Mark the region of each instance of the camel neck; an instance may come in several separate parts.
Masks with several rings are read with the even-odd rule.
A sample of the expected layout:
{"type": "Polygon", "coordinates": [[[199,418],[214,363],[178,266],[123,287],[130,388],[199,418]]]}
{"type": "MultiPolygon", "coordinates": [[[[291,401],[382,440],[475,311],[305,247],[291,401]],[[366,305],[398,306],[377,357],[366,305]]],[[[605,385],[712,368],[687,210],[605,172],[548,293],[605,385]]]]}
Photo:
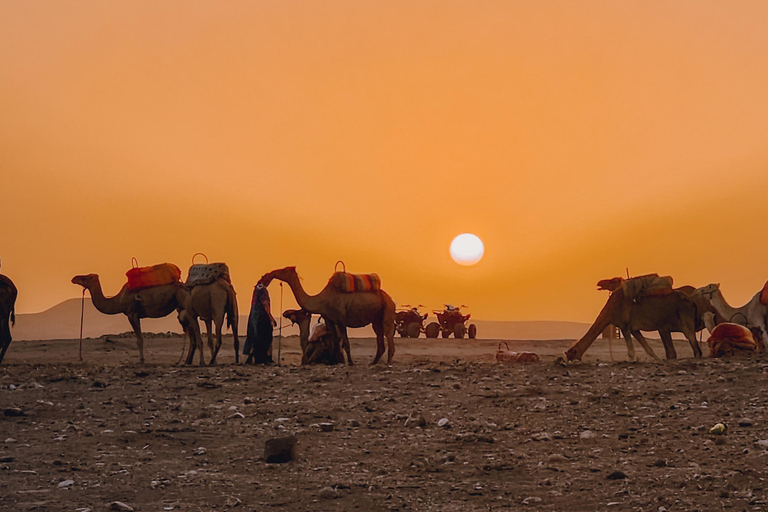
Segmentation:
{"type": "Polygon", "coordinates": [[[305,292],[296,274],[291,274],[284,280],[290,287],[294,295],[299,306],[308,311],[313,312],[317,312],[316,305],[316,296],[311,296],[305,292]]]}
{"type": "Polygon", "coordinates": [[[731,318],[737,313],[739,308],[734,308],[729,305],[725,300],[721,292],[719,290],[713,294],[710,301],[712,305],[720,316],[724,318],[726,321],[730,321],[731,318]]]}
{"type": "Polygon", "coordinates": [[[120,305],[120,299],[119,294],[110,298],[104,296],[99,279],[96,279],[94,283],[89,286],[88,289],[91,295],[93,306],[99,311],[104,314],[117,314],[122,312],[120,305]]]}

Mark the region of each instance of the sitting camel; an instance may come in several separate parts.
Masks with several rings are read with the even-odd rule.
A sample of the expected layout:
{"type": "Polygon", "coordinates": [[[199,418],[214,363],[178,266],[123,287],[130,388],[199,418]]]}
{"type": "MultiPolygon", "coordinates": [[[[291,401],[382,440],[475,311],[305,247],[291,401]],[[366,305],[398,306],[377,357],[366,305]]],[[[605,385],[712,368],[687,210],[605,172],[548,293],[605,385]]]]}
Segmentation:
{"type": "Polygon", "coordinates": [[[310,313],[303,309],[290,309],[283,312],[283,317],[291,321],[294,325],[298,324],[299,328],[299,337],[302,356],[301,364],[306,364],[306,349],[310,334],[311,313],[310,313]]]}
{"type": "Polygon", "coordinates": [[[682,292],[671,290],[662,295],[639,296],[632,300],[625,295],[624,286],[619,286],[611,295],[588,332],[565,352],[567,360],[581,359],[588,348],[609,324],[619,327],[627,343],[630,358],[634,358],[634,348],[629,340],[633,334],[649,355],[658,359],[639,331],[658,331],[661,336],[667,359],[676,359],[676,353],[671,336],[671,332],[682,332],[689,341],[695,357],[701,357],[702,352],[695,338],[696,318],[696,307],[693,301],[682,292]]]}
{"type": "Polygon", "coordinates": [[[326,324],[323,319],[314,326],[311,334],[308,339],[305,351],[302,360],[302,364],[325,364],[330,365],[343,364],[344,360],[340,345],[340,340],[335,331],[326,324]]]}
{"type": "Polygon", "coordinates": [[[768,313],[768,301],[765,299],[768,282],[762,290],[757,292],[748,303],[738,308],[731,307],[725,300],[720,289],[720,285],[714,283],[706,286],[700,289],[701,294],[709,301],[722,321],[739,324],[747,327],[751,330],[758,329],[761,334],[761,339],[768,340],[768,330],[766,324],[768,313]]]}
{"type": "Polygon", "coordinates": [[[716,326],[707,342],[710,349],[710,357],[716,358],[726,356],[731,356],[739,353],[759,351],[764,351],[765,347],[758,327],[751,329],[738,324],[725,322],[721,323],[716,326]]]}
{"type": "Polygon", "coordinates": [[[387,338],[387,362],[391,363],[395,350],[394,342],[395,322],[395,304],[387,293],[380,289],[373,291],[343,292],[330,281],[321,292],[313,296],[308,295],[304,290],[295,267],[288,267],[265,274],[258,283],[268,286],[274,278],[288,283],[300,307],[311,313],[320,314],[327,321],[333,324],[339,333],[343,347],[347,355],[348,364],[352,364],[347,328],[363,327],[371,323],[377,338],[377,352],[372,364],[377,364],[385,351],[384,339],[387,338]]]}
{"type": "Polygon", "coordinates": [[[190,290],[188,299],[184,306],[187,313],[179,318],[182,325],[187,324],[186,331],[190,338],[190,348],[185,364],[192,364],[195,349],[199,348],[203,360],[203,344],[198,322],[199,317],[206,324],[208,343],[211,354],[210,364],[215,364],[216,358],[222,344],[223,327],[225,315],[227,319],[227,326],[231,328],[233,333],[236,363],[239,363],[238,314],[238,308],[235,291],[231,283],[227,279],[219,277],[211,283],[193,285],[190,290]],[[215,325],[216,333],[216,343],[214,347],[212,325],[215,325]],[[192,330],[191,334],[188,329],[192,330]]]}
{"type": "MultiPolygon", "coordinates": [[[[82,286],[90,292],[94,307],[100,312],[108,315],[123,314],[127,316],[137,338],[137,343],[140,355],[140,362],[145,362],[143,347],[144,343],[140,323],[140,318],[161,318],[167,316],[175,310],[180,311],[188,301],[189,293],[181,282],[151,287],[135,291],[130,290],[126,283],[117,295],[108,298],[104,296],[98,274],[93,274],[74,276],[72,283],[82,286]]],[[[200,363],[204,364],[201,351],[200,363]]]]}
{"type": "Polygon", "coordinates": [[[15,302],[18,294],[17,289],[11,279],[0,273],[0,362],[1,364],[5,354],[11,343],[12,338],[10,329],[11,325],[15,325],[15,302]]]}

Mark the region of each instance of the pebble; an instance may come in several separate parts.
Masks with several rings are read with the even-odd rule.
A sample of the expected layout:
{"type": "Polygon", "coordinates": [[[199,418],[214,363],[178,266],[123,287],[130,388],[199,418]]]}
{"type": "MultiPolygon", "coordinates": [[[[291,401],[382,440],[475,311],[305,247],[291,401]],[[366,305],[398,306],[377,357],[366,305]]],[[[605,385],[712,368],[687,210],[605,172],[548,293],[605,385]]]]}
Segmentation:
{"type": "Polygon", "coordinates": [[[134,509],[128,505],[122,502],[118,501],[115,501],[110,504],[110,510],[125,512],[134,512],[134,509]]]}
{"type": "Polygon", "coordinates": [[[254,403],[254,400],[250,397],[245,397],[243,400],[243,404],[246,405],[250,405],[254,403]]]}
{"type": "Polygon", "coordinates": [[[547,461],[551,463],[566,462],[569,460],[563,455],[561,454],[553,454],[548,457],[547,461]]]}
{"type": "Polygon", "coordinates": [[[450,425],[449,422],[448,418],[441,418],[437,423],[438,426],[444,428],[449,428],[450,425]]]}
{"type": "Polygon", "coordinates": [[[590,439],[596,438],[596,434],[592,431],[590,430],[586,430],[580,433],[580,438],[585,440],[590,439]]]}
{"type": "Polygon", "coordinates": [[[546,432],[542,432],[534,434],[530,437],[535,441],[550,441],[551,439],[548,433],[546,432]]]}
{"type": "Polygon", "coordinates": [[[68,480],[70,479],[62,481],[58,484],[59,489],[60,488],[63,488],[72,486],[75,482],[72,480],[68,480]]]}
{"type": "Polygon", "coordinates": [[[543,500],[539,497],[533,496],[531,496],[526,498],[521,502],[525,505],[530,505],[534,503],[539,503],[543,500]]]}
{"type": "Polygon", "coordinates": [[[618,471],[614,471],[608,475],[607,476],[606,478],[610,480],[622,480],[628,478],[626,474],[621,471],[616,470],[618,471]]]}
{"type": "Polygon", "coordinates": [[[194,456],[201,456],[206,454],[207,450],[203,447],[198,447],[193,453],[194,456]]]}
{"type": "Polygon", "coordinates": [[[760,448],[768,449],[768,439],[762,439],[764,440],[760,440],[756,441],[757,446],[762,447],[760,448]]]}
{"type": "Polygon", "coordinates": [[[420,413],[413,413],[405,420],[405,427],[425,427],[427,423],[425,417],[420,413]]]}
{"type": "Polygon", "coordinates": [[[358,420],[354,419],[350,419],[346,421],[348,425],[353,428],[357,428],[360,427],[361,423],[358,420]]]}
{"type": "Polygon", "coordinates": [[[334,423],[325,422],[319,424],[320,431],[325,432],[330,432],[334,430],[334,423]]]}
{"type": "Polygon", "coordinates": [[[245,415],[239,412],[237,412],[235,413],[228,418],[232,419],[244,419],[245,417],[245,415]]]}
{"type": "Polygon", "coordinates": [[[10,417],[17,417],[24,416],[24,411],[20,408],[16,407],[12,407],[10,408],[6,408],[4,411],[4,415],[10,417]]]}
{"type": "Polygon", "coordinates": [[[264,455],[264,460],[268,463],[285,463],[293,460],[296,456],[296,450],[298,438],[294,435],[289,436],[269,439],[265,442],[264,455]]]}
{"type": "Polygon", "coordinates": [[[339,493],[333,488],[331,487],[326,487],[320,490],[319,497],[322,499],[335,499],[340,497],[339,493]]]}
{"type": "Polygon", "coordinates": [[[741,427],[749,427],[753,426],[754,422],[751,419],[747,418],[740,418],[738,421],[738,425],[741,427]]]}

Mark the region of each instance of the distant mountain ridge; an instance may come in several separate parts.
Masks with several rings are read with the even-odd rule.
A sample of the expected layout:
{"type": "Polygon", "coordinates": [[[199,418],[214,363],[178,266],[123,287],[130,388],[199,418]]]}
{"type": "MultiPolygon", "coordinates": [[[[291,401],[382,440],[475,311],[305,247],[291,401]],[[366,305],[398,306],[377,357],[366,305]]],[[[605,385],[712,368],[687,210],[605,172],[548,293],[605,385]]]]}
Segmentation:
{"type": "MultiPolygon", "coordinates": [[[[69,299],[45,311],[38,313],[16,315],[16,326],[11,329],[14,340],[38,340],[71,339],[79,338],[80,330],[81,299],[69,299]]],[[[577,322],[561,321],[489,321],[477,320],[478,337],[484,339],[517,339],[534,340],[557,339],[578,339],[588,330],[589,324],[577,322]]],[[[116,334],[132,330],[125,315],[105,315],[96,310],[90,299],[86,299],[83,318],[83,337],[94,338],[109,334],[116,334]]],[[[142,319],[142,328],[144,332],[162,333],[169,332],[180,333],[181,329],[175,314],[159,319],[142,319]]],[[[349,330],[352,337],[373,337],[374,333],[370,327],[349,330]]],[[[298,329],[285,319],[281,319],[283,324],[283,336],[298,335],[298,329]]],[[[244,338],[247,326],[247,314],[240,316],[238,333],[244,338]]],[[[429,321],[435,320],[431,316],[429,321]]]]}

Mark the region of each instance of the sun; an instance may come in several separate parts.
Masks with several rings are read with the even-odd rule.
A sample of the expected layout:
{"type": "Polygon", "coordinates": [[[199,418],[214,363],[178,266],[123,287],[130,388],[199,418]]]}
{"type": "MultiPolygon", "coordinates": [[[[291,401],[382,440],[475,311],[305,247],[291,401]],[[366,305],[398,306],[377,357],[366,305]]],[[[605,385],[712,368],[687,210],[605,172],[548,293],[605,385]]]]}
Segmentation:
{"type": "Polygon", "coordinates": [[[480,238],[473,234],[469,233],[464,233],[455,237],[451,243],[450,248],[450,253],[453,260],[457,263],[464,266],[471,266],[477,264],[482,258],[484,254],[484,245],[480,238]]]}

